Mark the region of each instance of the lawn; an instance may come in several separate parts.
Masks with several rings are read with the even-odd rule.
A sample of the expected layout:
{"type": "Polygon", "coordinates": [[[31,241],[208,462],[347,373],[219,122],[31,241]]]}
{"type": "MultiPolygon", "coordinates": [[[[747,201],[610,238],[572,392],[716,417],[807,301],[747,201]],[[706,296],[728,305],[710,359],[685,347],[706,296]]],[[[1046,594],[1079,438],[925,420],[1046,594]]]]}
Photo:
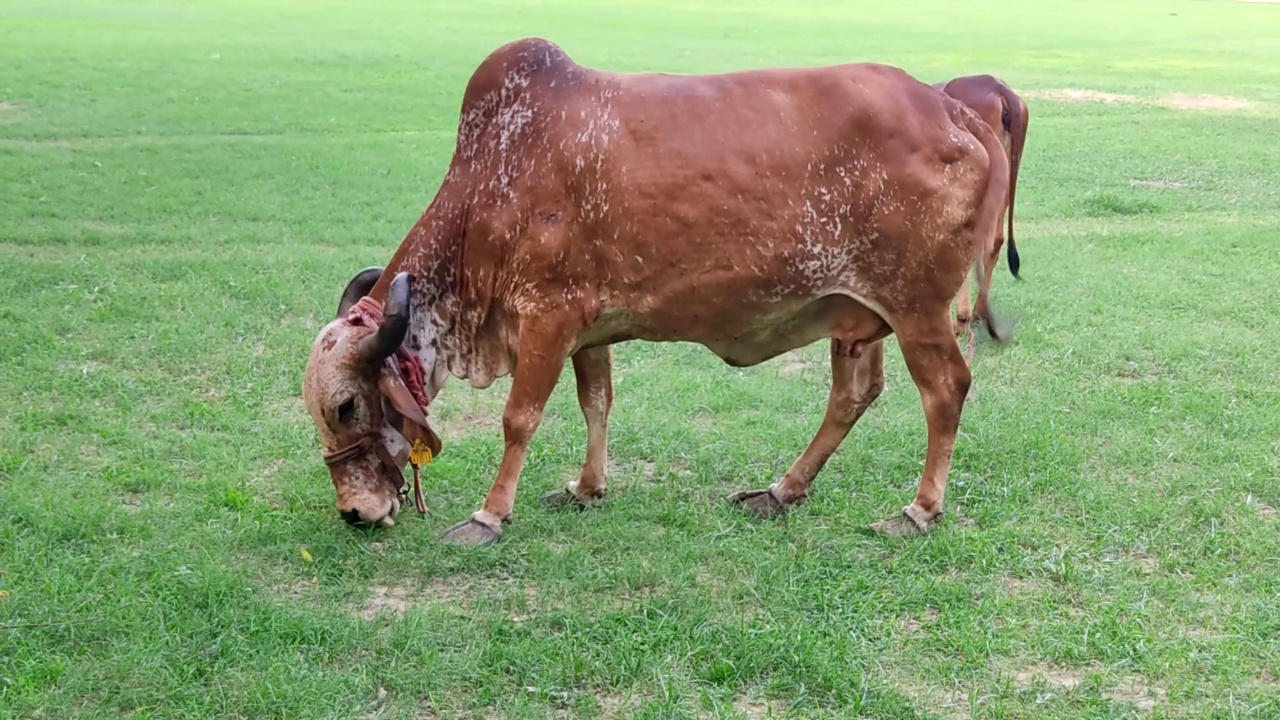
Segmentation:
{"type": "Polygon", "coordinates": [[[1280,269],[1275,253],[1280,206],[1280,5],[1209,1],[865,2],[462,2],[0,1],[0,570],[0,717],[13,718],[1231,718],[1280,718],[1280,269]],[[500,460],[505,380],[482,392],[451,381],[433,409],[446,451],[427,471],[428,517],[406,512],[393,530],[357,531],[343,525],[299,387],[309,345],[356,269],[386,261],[436,190],[451,153],[461,92],[473,67],[497,45],[531,34],[555,40],[581,63],[624,70],[709,71],[869,59],[899,64],[928,82],[987,71],[1006,79],[1032,106],[1016,214],[1024,282],[998,268],[992,298],[1021,321],[1009,347],[979,346],[941,528],[925,538],[897,542],[864,531],[911,501],[927,439],[918,395],[889,339],[886,390],[815,482],[809,502],[776,521],[754,520],[723,502],[725,493],[772,482],[798,454],[819,424],[829,388],[825,342],[750,369],[732,369],[696,345],[617,346],[609,499],[585,513],[542,510],[536,497],[577,476],[586,438],[568,368],[530,452],[512,525],[494,546],[468,550],[439,543],[437,534],[478,507],[500,460]]]}

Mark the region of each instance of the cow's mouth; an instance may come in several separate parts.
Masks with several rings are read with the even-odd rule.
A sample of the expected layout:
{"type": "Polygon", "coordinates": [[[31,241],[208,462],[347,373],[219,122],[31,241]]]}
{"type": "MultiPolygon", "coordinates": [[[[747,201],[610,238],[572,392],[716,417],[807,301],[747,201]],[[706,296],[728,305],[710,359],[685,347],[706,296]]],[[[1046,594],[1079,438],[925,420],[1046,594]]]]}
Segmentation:
{"type": "Polygon", "coordinates": [[[391,499],[391,504],[387,514],[375,521],[366,521],[358,510],[354,509],[338,512],[347,525],[360,528],[375,527],[390,528],[395,526],[394,518],[398,513],[401,507],[400,499],[396,497],[391,499]]]}

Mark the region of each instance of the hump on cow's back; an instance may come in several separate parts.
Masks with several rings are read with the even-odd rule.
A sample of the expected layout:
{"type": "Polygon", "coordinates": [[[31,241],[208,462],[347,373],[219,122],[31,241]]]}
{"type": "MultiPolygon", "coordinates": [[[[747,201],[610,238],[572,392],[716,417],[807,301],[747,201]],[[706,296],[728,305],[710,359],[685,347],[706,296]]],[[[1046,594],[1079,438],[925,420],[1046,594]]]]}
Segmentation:
{"type": "Polygon", "coordinates": [[[490,53],[477,67],[469,79],[463,99],[464,112],[501,103],[509,103],[519,96],[527,96],[530,90],[562,89],[577,85],[583,70],[557,45],[542,38],[525,38],[504,44],[490,53]]]}
{"type": "Polygon", "coordinates": [[[552,71],[574,68],[576,64],[560,46],[548,40],[537,37],[529,37],[507,43],[494,50],[481,64],[477,69],[477,74],[484,72],[497,72],[501,77],[514,73],[517,77],[533,79],[537,75],[552,71]]]}

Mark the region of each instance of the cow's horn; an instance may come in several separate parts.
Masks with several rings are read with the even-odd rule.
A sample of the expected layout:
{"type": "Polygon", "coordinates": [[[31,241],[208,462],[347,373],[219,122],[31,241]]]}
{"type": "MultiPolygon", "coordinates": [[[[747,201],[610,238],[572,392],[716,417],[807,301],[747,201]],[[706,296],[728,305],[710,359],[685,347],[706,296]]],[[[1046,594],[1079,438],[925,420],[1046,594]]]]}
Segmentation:
{"type": "Polygon", "coordinates": [[[353,305],[370,292],[382,274],[383,268],[374,266],[360,271],[350,280],[341,297],[336,318],[340,318],[346,315],[353,305]]]}
{"type": "Polygon", "coordinates": [[[407,333],[410,317],[410,291],[412,276],[406,272],[399,272],[389,287],[384,308],[383,320],[376,333],[368,339],[367,357],[379,363],[387,358],[399,348],[407,333]]]}

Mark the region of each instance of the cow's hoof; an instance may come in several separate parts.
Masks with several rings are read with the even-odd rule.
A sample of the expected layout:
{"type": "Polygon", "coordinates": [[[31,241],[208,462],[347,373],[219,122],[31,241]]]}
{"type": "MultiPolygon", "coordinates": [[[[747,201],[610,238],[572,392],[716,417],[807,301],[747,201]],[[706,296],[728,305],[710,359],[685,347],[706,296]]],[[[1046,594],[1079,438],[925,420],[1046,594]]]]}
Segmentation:
{"type": "Polygon", "coordinates": [[[603,496],[603,492],[595,496],[581,497],[572,489],[575,484],[571,483],[563,488],[546,493],[539,498],[539,503],[545,508],[561,508],[568,507],[580,509],[587,507],[596,500],[603,496]]]}
{"type": "Polygon", "coordinates": [[[880,534],[893,538],[905,538],[921,536],[928,533],[941,523],[944,513],[940,512],[922,523],[912,516],[909,509],[904,509],[903,513],[899,515],[886,520],[870,524],[869,529],[874,533],[880,534]]]}
{"type": "Polygon", "coordinates": [[[755,490],[744,490],[728,495],[727,500],[761,517],[767,518],[784,512],[789,506],[778,500],[770,488],[755,490]]]}
{"type": "Polygon", "coordinates": [[[441,539],[449,543],[462,546],[477,547],[491,544],[501,537],[502,532],[500,527],[492,527],[472,517],[445,530],[441,535],[441,539]]]}

